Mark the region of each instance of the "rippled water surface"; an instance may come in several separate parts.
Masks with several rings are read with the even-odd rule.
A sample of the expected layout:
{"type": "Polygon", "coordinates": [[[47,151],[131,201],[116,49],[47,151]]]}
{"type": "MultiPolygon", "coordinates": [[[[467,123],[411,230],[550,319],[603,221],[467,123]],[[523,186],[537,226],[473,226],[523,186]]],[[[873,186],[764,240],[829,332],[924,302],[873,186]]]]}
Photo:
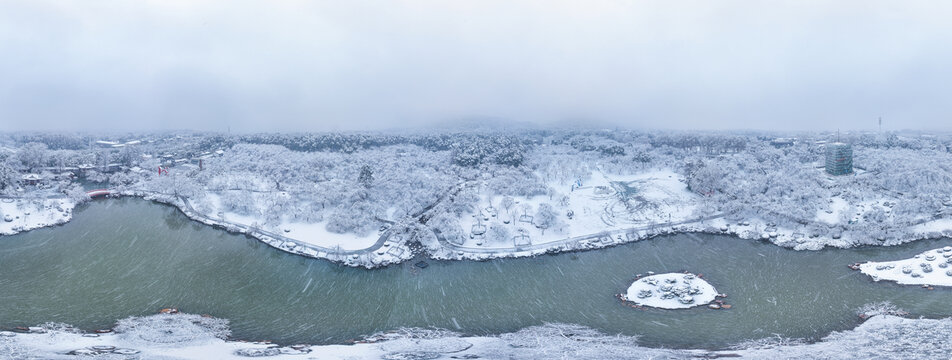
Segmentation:
{"type": "Polygon", "coordinates": [[[643,343],[651,346],[720,348],[743,340],[778,335],[812,339],[857,325],[856,309],[870,302],[889,301],[919,316],[942,317],[952,316],[952,291],[876,283],[844,266],[854,261],[902,259],[931,248],[952,245],[952,240],[928,240],[897,247],[798,252],[759,242],[724,236],[688,234],[662,237],[608,249],[533,258],[477,262],[429,262],[431,266],[420,270],[409,263],[376,270],[355,269],[280,252],[245,236],[231,234],[191,221],[174,208],[138,199],[99,200],[76,209],[73,221],[63,226],[37,230],[14,236],[0,237],[0,327],[34,325],[49,321],[69,323],[86,329],[109,328],[117,318],[155,313],[160,308],[168,307],[230,319],[235,338],[292,343],[334,343],[379,331],[405,327],[442,327],[470,334],[500,333],[546,322],[577,323],[611,333],[642,335],[643,343]],[[635,310],[621,305],[612,295],[624,292],[636,273],[684,270],[702,273],[735,308],[717,311],[701,308],[685,310],[635,310]]]}

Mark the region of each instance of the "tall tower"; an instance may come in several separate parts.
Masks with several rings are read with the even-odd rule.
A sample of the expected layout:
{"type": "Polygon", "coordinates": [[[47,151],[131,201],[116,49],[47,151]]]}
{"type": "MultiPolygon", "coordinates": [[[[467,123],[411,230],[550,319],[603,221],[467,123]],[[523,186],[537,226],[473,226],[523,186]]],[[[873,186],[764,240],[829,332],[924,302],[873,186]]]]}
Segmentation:
{"type": "Polygon", "coordinates": [[[826,145],[825,168],[826,172],[832,175],[841,175],[853,173],[852,149],[850,144],[835,142],[826,145]]]}

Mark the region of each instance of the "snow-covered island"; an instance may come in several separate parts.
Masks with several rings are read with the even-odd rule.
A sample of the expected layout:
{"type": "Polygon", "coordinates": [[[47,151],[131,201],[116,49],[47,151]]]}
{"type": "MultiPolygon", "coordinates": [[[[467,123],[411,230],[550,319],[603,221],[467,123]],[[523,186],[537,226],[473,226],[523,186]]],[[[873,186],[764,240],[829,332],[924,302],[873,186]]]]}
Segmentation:
{"type": "Polygon", "coordinates": [[[926,251],[911,258],[902,260],[883,262],[867,262],[859,265],[861,272],[869,276],[876,281],[893,281],[899,284],[910,285],[952,286],[952,247],[947,246],[942,248],[926,251]]]}
{"type": "Polygon", "coordinates": [[[633,282],[624,296],[625,300],[633,302],[638,305],[666,309],[684,309],[707,304],[715,300],[718,294],[715,288],[708,282],[694,274],[688,273],[665,273],[661,274],[649,275],[633,282]]]}
{"type": "Polygon", "coordinates": [[[0,197],[23,205],[0,207],[0,216],[11,215],[13,220],[2,228],[4,235],[69,220],[69,206],[88,200],[85,191],[101,187],[116,195],[137,196],[175,206],[196,221],[254,237],[282,251],[363,267],[387,266],[422,254],[437,259],[489,259],[601,248],[671,233],[707,232],[760,240],[799,250],[866,245],[887,245],[952,235],[952,158],[947,137],[907,133],[843,133],[839,140],[852,144],[854,171],[837,177],[823,171],[825,147],[835,136],[829,133],[798,134],[777,142],[775,134],[507,129],[499,130],[452,130],[391,133],[232,134],[187,132],[143,133],[109,136],[20,133],[0,134],[0,197]],[[25,208],[65,210],[55,217],[23,217],[25,208]]]}

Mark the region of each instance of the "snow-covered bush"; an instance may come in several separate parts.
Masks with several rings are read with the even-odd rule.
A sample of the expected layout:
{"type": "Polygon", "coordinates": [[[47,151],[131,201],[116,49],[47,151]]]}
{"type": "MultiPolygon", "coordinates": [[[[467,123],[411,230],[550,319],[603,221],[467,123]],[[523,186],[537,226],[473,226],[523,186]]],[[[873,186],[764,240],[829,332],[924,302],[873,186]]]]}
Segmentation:
{"type": "Polygon", "coordinates": [[[554,228],[558,228],[560,223],[561,222],[555,209],[549,203],[541,203],[538,208],[538,209],[533,218],[534,225],[542,230],[543,235],[546,229],[554,228]]]}
{"type": "Polygon", "coordinates": [[[90,200],[90,198],[85,190],[82,186],[78,185],[73,185],[66,190],[66,194],[67,198],[77,204],[80,204],[90,200]]]}
{"type": "Polygon", "coordinates": [[[510,232],[506,226],[493,226],[488,230],[487,238],[491,241],[497,243],[506,243],[511,241],[512,236],[510,232]]]}

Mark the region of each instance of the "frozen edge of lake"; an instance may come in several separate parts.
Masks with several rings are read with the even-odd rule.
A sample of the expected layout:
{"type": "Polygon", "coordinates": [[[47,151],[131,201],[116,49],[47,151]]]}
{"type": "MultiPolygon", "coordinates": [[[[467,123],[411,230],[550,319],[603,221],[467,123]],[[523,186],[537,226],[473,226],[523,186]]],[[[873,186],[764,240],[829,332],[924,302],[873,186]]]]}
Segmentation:
{"type": "Polygon", "coordinates": [[[317,355],[324,359],[434,358],[445,356],[489,358],[538,358],[560,353],[569,358],[591,359],[614,358],[709,358],[731,356],[758,358],[776,357],[783,358],[934,358],[952,353],[952,342],[933,340],[952,332],[952,318],[938,319],[910,319],[889,315],[874,315],[853,329],[833,333],[814,343],[785,339],[765,339],[752,341],[734,350],[673,349],[650,348],[638,345],[636,336],[607,335],[583,326],[564,324],[548,324],[524,328],[516,332],[490,336],[465,336],[445,330],[423,329],[407,329],[375,334],[349,345],[298,345],[284,346],[267,343],[229,340],[228,320],[190,314],[158,314],[120,320],[112,332],[103,334],[85,333],[63,324],[46,324],[31,328],[29,332],[0,331],[0,354],[53,359],[71,359],[79,355],[132,355],[145,358],[182,359],[242,359],[252,356],[266,356],[270,359],[299,359],[304,354],[317,355]]]}

